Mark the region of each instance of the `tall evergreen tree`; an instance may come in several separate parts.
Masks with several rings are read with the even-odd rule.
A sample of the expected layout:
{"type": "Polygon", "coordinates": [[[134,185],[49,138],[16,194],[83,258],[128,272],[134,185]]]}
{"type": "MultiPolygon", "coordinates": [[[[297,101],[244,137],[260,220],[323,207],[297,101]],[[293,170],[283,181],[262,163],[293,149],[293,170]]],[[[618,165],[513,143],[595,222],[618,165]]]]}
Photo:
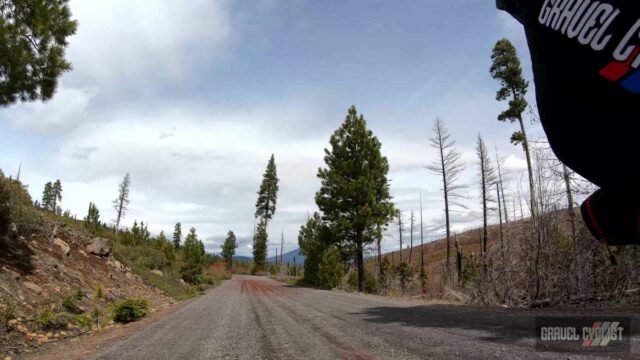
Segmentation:
{"type": "Polygon", "coordinates": [[[227,234],[227,236],[222,246],[222,250],[221,255],[224,258],[228,268],[231,269],[233,262],[233,257],[235,254],[236,248],[238,247],[236,239],[234,232],[230,230],[227,234]]]}
{"type": "Polygon", "coordinates": [[[256,229],[253,240],[253,267],[252,271],[254,274],[259,272],[263,272],[267,270],[267,264],[266,260],[267,252],[267,243],[268,239],[267,235],[265,219],[261,219],[256,229]]]}
{"type": "Polygon", "coordinates": [[[181,223],[179,222],[175,224],[173,235],[173,244],[176,250],[180,248],[182,234],[181,229],[181,223]]]}
{"type": "Polygon", "coordinates": [[[53,205],[52,203],[53,211],[57,213],[58,205],[58,201],[62,201],[62,188],[61,181],[58,179],[53,183],[52,188],[52,197],[53,205]]]}
{"type": "Polygon", "coordinates": [[[77,26],[77,22],[71,19],[71,12],[68,5],[68,0],[3,0],[0,5],[0,61],[0,106],[6,106],[19,101],[49,100],[53,96],[57,87],[58,78],[65,72],[71,70],[71,65],[65,58],[65,49],[67,45],[67,39],[75,33],[77,26]]]}
{"type": "Polygon", "coordinates": [[[278,184],[279,180],[277,176],[277,171],[274,156],[272,153],[270,160],[268,162],[258,194],[258,198],[256,204],[256,210],[255,217],[263,219],[266,227],[274,214],[276,209],[277,195],[279,189],[278,184]]]}
{"type": "Polygon", "coordinates": [[[42,205],[44,209],[51,210],[53,207],[53,186],[51,182],[47,182],[44,187],[44,189],[42,197],[42,205]]]}
{"type": "Polygon", "coordinates": [[[502,39],[497,42],[492,53],[492,65],[490,69],[491,76],[500,82],[500,88],[497,92],[496,99],[499,101],[509,100],[509,107],[498,116],[499,121],[519,122],[520,130],[515,132],[511,138],[511,142],[515,145],[521,144],[525,153],[528,168],[530,195],[531,216],[535,219],[537,208],[535,187],[532,164],[529,145],[522,113],[526,110],[528,104],[525,98],[528,88],[529,83],[525,80],[522,74],[522,67],[515,48],[510,41],[506,39],[502,39]]]}
{"type": "Polygon", "coordinates": [[[318,176],[322,181],[321,188],[316,194],[316,202],[323,214],[323,219],[327,222],[332,234],[349,248],[356,261],[358,272],[358,289],[364,291],[365,280],[363,251],[365,246],[378,237],[381,228],[388,225],[395,213],[389,190],[387,175],[389,169],[388,160],[380,153],[381,144],[371,131],[367,129],[364,117],[358,114],[356,109],[353,105],[349,110],[344,123],[335,131],[330,140],[331,150],[325,149],[325,158],[326,168],[319,169],[318,176]]]}
{"type": "Polygon", "coordinates": [[[122,181],[119,185],[118,190],[118,196],[113,202],[113,206],[116,211],[115,228],[116,235],[118,232],[121,221],[126,215],[128,208],[129,203],[130,183],[130,174],[127,172],[122,181]]]}
{"type": "Polygon", "coordinates": [[[202,252],[201,243],[196,234],[196,229],[192,227],[185,238],[183,249],[183,265],[180,271],[182,276],[185,281],[194,284],[199,282],[204,264],[204,258],[202,252]]]}

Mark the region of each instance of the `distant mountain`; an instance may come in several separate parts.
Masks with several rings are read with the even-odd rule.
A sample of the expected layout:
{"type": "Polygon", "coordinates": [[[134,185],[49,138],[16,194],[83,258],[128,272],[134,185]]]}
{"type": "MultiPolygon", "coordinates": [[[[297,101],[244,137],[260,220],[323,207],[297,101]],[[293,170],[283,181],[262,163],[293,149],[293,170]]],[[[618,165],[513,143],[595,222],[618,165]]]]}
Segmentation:
{"type": "MultiPolygon", "coordinates": [[[[298,265],[304,264],[305,258],[300,252],[300,248],[287,252],[286,252],[282,258],[282,262],[283,264],[287,264],[288,263],[292,265],[294,262],[294,256],[295,258],[295,263],[298,265]]],[[[269,258],[266,260],[269,262],[275,262],[275,256],[273,256],[269,258]]],[[[278,260],[280,263],[280,254],[278,254],[278,260]]]]}
{"type": "Polygon", "coordinates": [[[243,262],[250,262],[252,259],[252,257],[248,256],[243,256],[235,255],[237,256],[233,256],[233,260],[243,262]]]}

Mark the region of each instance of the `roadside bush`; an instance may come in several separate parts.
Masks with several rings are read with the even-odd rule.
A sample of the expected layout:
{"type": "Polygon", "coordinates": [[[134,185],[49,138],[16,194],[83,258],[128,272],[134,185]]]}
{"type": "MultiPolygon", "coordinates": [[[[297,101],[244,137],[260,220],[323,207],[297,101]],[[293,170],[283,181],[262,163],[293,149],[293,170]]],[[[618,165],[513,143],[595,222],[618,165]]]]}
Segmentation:
{"type": "Polygon", "coordinates": [[[202,267],[198,264],[193,263],[189,262],[182,265],[180,269],[180,275],[184,281],[190,284],[196,285],[201,283],[203,278],[202,271],[202,267]]]}
{"type": "Polygon", "coordinates": [[[407,289],[407,285],[413,280],[414,273],[413,275],[413,269],[404,261],[398,265],[396,271],[397,274],[399,279],[401,288],[403,292],[407,289]]]}
{"type": "Polygon", "coordinates": [[[14,302],[9,298],[5,296],[0,297],[0,323],[5,324],[10,320],[16,317],[15,316],[16,307],[14,302]]]}
{"type": "Polygon", "coordinates": [[[45,309],[37,314],[35,321],[38,328],[44,331],[49,331],[62,330],[67,328],[69,323],[69,318],[68,314],[62,313],[55,313],[49,309],[45,309]]]}
{"type": "Polygon", "coordinates": [[[113,306],[114,321],[122,323],[128,323],[136,321],[144,317],[149,313],[149,309],[147,300],[140,298],[135,298],[118,301],[113,306]]]}
{"type": "Polygon", "coordinates": [[[99,301],[103,300],[105,296],[104,293],[103,287],[100,285],[98,285],[95,290],[94,295],[93,293],[93,298],[95,301],[99,301]]]}
{"type": "Polygon", "coordinates": [[[344,265],[343,265],[340,251],[334,247],[330,247],[324,254],[319,266],[319,279],[321,288],[331,289],[338,286],[344,274],[344,265]]]}
{"type": "Polygon", "coordinates": [[[82,313],[82,311],[80,307],[77,303],[77,302],[75,294],[74,295],[70,295],[66,296],[63,300],[62,305],[66,310],[73,314],[78,314],[82,313]]]}
{"type": "Polygon", "coordinates": [[[63,330],[68,328],[70,323],[82,328],[87,329],[91,327],[92,321],[91,317],[83,315],[74,314],[65,312],[55,313],[49,309],[45,309],[37,314],[35,320],[36,326],[42,331],[50,331],[63,330]]]}
{"type": "MultiPolygon", "coordinates": [[[[376,280],[374,274],[370,272],[365,270],[365,293],[376,293],[377,287],[376,280]]],[[[353,269],[347,275],[346,279],[346,283],[348,290],[353,291],[358,291],[358,275],[357,270],[353,269]]]]}

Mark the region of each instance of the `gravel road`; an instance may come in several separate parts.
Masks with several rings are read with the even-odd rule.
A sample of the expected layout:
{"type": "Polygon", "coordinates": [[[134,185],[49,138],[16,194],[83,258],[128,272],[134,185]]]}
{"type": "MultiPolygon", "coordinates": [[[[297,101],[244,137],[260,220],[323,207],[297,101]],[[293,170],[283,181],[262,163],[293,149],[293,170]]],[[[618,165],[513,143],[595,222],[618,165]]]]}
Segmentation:
{"type": "MultiPolygon", "coordinates": [[[[534,312],[522,311],[495,310],[439,305],[419,305],[377,297],[287,286],[266,278],[246,276],[236,276],[216,289],[161,319],[146,325],[127,338],[113,342],[93,354],[95,359],[372,359],[442,359],[533,358],[538,359],[583,358],[579,356],[535,351],[532,336],[534,312]]],[[[610,358],[638,358],[638,354],[617,354],[610,358]]]]}

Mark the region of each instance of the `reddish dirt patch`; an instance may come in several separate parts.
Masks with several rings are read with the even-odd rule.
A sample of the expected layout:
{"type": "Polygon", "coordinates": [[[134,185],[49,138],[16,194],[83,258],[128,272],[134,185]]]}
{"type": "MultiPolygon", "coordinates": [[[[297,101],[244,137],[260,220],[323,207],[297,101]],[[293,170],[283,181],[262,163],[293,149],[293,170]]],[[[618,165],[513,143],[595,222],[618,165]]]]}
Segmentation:
{"type": "Polygon", "coordinates": [[[272,283],[261,280],[240,279],[241,289],[241,293],[246,293],[250,295],[278,296],[288,296],[294,290],[276,283],[272,283]]]}

